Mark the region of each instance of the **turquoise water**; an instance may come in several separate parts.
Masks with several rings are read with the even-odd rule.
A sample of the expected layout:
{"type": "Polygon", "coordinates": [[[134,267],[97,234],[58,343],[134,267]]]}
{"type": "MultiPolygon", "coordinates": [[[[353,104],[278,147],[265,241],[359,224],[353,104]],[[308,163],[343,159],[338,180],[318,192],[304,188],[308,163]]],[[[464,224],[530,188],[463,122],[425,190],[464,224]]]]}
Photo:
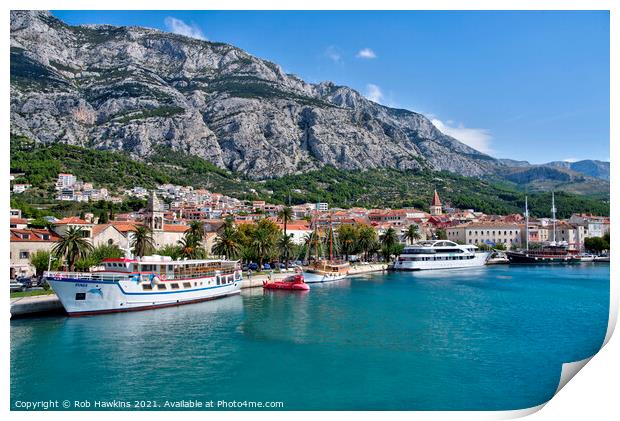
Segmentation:
{"type": "Polygon", "coordinates": [[[308,293],[275,291],[245,290],[242,295],[193,305],[149,311],[78,318],[52,317],[11,321],[11,401],[14,408],[17,400],[154,400],[160,404],[166,400],[283,401],[285,409],[487,410],[527,408],[550,400],[558,384],[562,362],[585,359],[598,351],[606,333],[609,305],[609,265],[584,265],[560,267],[497,266],[464,271],[372,274],[325,285],[314,285],[308,293]]]}

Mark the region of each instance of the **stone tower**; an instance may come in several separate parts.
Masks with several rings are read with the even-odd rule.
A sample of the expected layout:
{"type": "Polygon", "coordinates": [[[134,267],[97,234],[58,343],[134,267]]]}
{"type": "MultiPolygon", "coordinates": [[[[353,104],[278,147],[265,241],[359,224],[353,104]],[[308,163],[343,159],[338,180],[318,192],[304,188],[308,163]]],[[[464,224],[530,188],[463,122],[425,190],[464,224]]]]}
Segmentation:
{"type": "Polygon", "coordinates": [[[430,213],[433,217],[434,216],[442,215],[443,211],[442,210],[442,205],[438,194],[436,190],[435,189],[431,205],[430,206],[430,213]]]}
{"type": "Polygon", "coordinates": [[[163,231],[164,213],[162,204],[154,191],[152,191],[149,197],[147,205],[147,211],[145,215],[145,225],[149,226],[153,232],[163,231]]]}

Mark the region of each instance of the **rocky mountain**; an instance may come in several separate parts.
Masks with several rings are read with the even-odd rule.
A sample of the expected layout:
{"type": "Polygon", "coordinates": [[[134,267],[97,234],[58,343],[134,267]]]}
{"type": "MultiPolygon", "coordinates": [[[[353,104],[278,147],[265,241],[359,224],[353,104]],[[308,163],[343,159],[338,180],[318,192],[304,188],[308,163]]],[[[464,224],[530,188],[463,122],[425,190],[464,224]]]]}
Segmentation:
{"type": "Polygon", "coordinates": [[[550,167],[565,168],[591,177],[598,178],[609,181],[610,179],[610,163],[606,161],[592,160],[582,160],[580,161],[571,162],[565,161],[557,161],[548,163],[543,165],[550,167]]]}
{"type": "Polygon", "coordinates": [[[145,158],[157,153],[162,146],[203,158],[218,166],[260,179],[308,171],[330,165],[344,169],[365,169],[378,168],[446,170],[468,176],[481,176],[494,171],[502,163],[442,133],[423,115],[405,110],[389,108],[368,100],[353,89],[328,82],[310,84],[291,74],[287,74],[276,64],[255,57],[231,45],[200,40],[140,27],[118,27],[105,25],[69,26],[47,12],[11,11],[11,132],[45,143],[61,142],[98,149],[123,150],[138,158],[145,158]]]}

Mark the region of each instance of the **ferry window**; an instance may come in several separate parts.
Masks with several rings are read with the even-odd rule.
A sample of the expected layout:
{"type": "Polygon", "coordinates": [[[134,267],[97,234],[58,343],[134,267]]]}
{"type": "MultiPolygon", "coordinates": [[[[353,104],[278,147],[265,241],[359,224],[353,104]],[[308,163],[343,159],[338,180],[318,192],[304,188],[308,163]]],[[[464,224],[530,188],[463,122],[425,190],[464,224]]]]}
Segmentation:
{"type": "Polygon", "coordinates": [[[86,293],[76,293],[75,300],[85,300],[86,298],[86,293]]]}
{"type": "Polygon", "coordinates": [[[184,282],[183,284],[184,288],[191,288],[191,283],[189,282],[184,282]]]}
{"type": "Polygon", "coordinates": [[[177,283],[173,283],[169,286],[171,286],[171,289],[179,289],[179,285],[177,283]]]}
{"type": "Polygon", "coordinates": [[[152,290],[152,285],[148,284],[143,284],[142,286],[143,290],[152,290]]]}
{"type": "Polygon", "coordinates": [[[168,287],[164,284],[157,284],[157,289],[162,290],[166,290],[167,288],[168,287]]]}
{"type": "Polygon", "coordinates": [[[194,286],[198,286],[198,283],[196,282],[194,282],[194,286]]]}

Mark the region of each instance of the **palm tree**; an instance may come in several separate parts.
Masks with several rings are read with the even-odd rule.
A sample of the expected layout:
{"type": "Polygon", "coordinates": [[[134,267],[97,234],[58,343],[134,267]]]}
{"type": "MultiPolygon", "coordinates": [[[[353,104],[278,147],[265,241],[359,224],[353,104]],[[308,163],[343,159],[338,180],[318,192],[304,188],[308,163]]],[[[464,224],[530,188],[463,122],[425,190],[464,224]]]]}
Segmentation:
{"type": "Polygon", "coordinates": [[[154,241],[150,227],[143,225],[136,225],[133,231],[134,235],[131,244],[133,251],[134,255],[141,257],[150,253],[154,250],[154,241]]]}
{"type": "Polygon", "coordinates": [[[227,259],[231,259],[237,257],[241,250],[241,245],[239,241],[239,237],[237,233],[233,227],[225,227],[223,231],[218,235],[213,246],[212,250],[214,254],[219,255],[224,255],[227,259]]]}
{"type": "Polygon", "coordinates": [[[292,235],[283,234],[278,241],[277,246],[282,256],[284,256],[285,263],[285,267],[288,271],[289,260],[288,257],[295,247],[295,243],[293,242],[292,235]]]}
{"type": "Polygon", "coordinates": [[[257,229],[255,232],[250,244],[251,247],[259,261],[259,266],[262,270],[264,258],[271,252],[273,245],[269,234],[266,230],[262,229],[257,229]]]}
{"type": "MultiPolygon", "coordinates": [[[[293,212],[291,207],[287,206],[283,207],[278,214],[278,218],[283,221],[284,229],[284,236],[287,236],[287,227],[288,221],[292,219],[293,215],[293,212]]],[[[286,268],[288,269],[288,261],[289,257],[288,253],[288,249],[286,249],[284,255],[286,268]]]]}
{"type": "Polygon", "coordinates": [[[421,238],[421,236],[419,232],[419,226],[414,224],[413,224],[408,227],[408,228],[405,234],[405,239],[410,241],[411,245],[412,244],[421,238]]]}
{"type": "Polygon", "coordinates": [[[358,238],[358,245],[360,249],[364,252],[364,260],[368,260],[369,253],[373,248],[377,242],[377,236],[376,232],[373,227],[366,225],[362,225],[359,227],[358,238]]]}
{"type": "Polygon", "coordinates": [[[89,240],[85,236],[85,232],[80,228],[74,227],[72,226],[67,229],[63,235],[55,243],[52,249],[53,254],[57,257],[62,258],[66,258],[70,271],[74,270],[76,260],[85,258],[93,248],[93,246],[89,240]]]}
{"type": "Polygon", "coordinates": [[[202,222],[198,221],[192,221],[189,226],[189,229],[185,234],[186,237],[191,237],[196,241],[194,242],[199,243],[203,240],[204,236],[204,225],[202,222]]]}
{"type": "Polygon", "coordinates": [[[381,245],[390,247],[397,243],[398,243],[398,237],[394,228],[390,227],[380,236],[381,245]]]}
{"type": "Polygon", "coordinates": [[[202,246],[198,243],[195,240],[192,235],[186,235],[184,238],[178,241],[179,246],[180,250],[180,257],[191,259],[195,259],[202,258],[206,255],[206,252],[202,246]]]}
{"type": "Polygon", "coordinates": [[[279,211],[278,215],[278,219],[282,220],[284,227],[284,235],[287,235],[287,227],[288,221],[290,221],[293,217],[293,212],[291,207],[286,206],[279,211]]]}
{"type": "Polygon", "coordinates": [[[358,245],[358,239],[359,229],[357,229],[352,225],[343,224],[338,227],[337,231],[338,237],[338,241],[341,250],[345,256],[345,260],[348,260],[349,256],[350,255],[354,254],[358,245]]]}

